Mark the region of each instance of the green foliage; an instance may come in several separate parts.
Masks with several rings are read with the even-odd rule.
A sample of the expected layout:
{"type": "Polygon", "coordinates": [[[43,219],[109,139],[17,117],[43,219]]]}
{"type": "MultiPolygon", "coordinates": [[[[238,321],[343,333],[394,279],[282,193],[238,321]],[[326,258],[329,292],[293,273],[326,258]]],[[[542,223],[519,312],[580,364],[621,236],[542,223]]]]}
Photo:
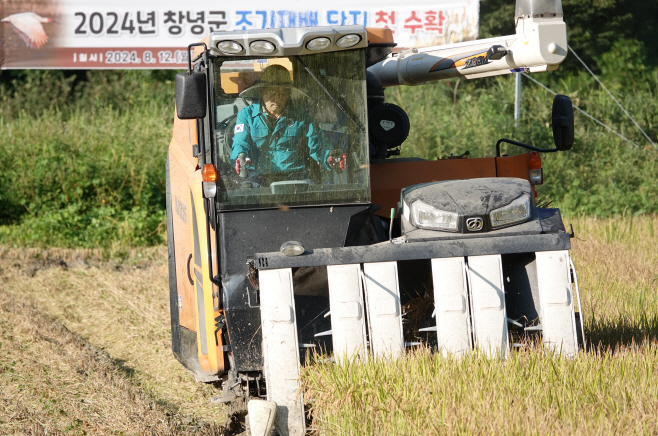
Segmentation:
{"type": "MultiPolygon", "coordinates": [[[[0,243],[37,246],[51,245],[84,247],[158,244],[164,241],[164,164],[173,121],[174,71],[4,71],[0,72],[0,209],[0,243]]],[[[657,152],[599,86],[570,55],[557,72],[531,76],[568,97],[578,106],[640,145],[636,148],[580,114],[576,113],[576,142],[572,151],[542,155],[546,181],[539,189],[545,200],[569,213],[605,216],[626,213],[658,213],[658,177],[657,152]]],[[[542,147],[552,147],[552,135],[549,123],[552,95],[524,79],[522,120],[516,129],[513,122],[514,78],[509,76],[470,81],[451,80],[418,87],[388,88],[387,100],[403,107],[410,114],[412,131],[402,150],[404,156],[417,156],[432,159],[469,150],[471,157],[493,156],[497,138],[506,137],[542,147]]],[[[570,44],[597,73],[654,141],[658,139],[658,68],[654,67],[658,52],[658,39],[652,38],[658,15],[658,3],[644,5],[628,0],[564,0],[564,10],[569,29],[570,44]]],[[[481,1],[480,37],[514,33],[513,3],[508,0],[485,0],[481,1]]],[[[504,145],[504,153],[517,154],[524,150],[504,145]]]]}
{"type": "MultiPolygon", "coordinates": [[[[568,27],[569,45],[589,64],[593,64],[596,71],[600,71],[598,67],[599,57],[610,50],[619,39],[636,39],[646,46],[648,54],[647,60],[652,67],[658,65],[656,58],[658,54],[658,40],[655,36],[655,30],[658,23],[658,2],[630,0],[562,0],[565,21],[568,27]]],[[[514,34],[514,2],[507,0],[482,0],[480,4],[480,38],[514,34]]],[[[579,70],[580,68],[573,58],[567,58],[557,74],[559,76],[579,70]]]]}
{"type": "MultiPolygon", "coordinates": [[[[570,96],[575,104],[636,143],[637,148],[577,112],[575,116],[576,131],[574,148],[570,151],[542,155],[546,183],[537,190],[565,212],[603,216],[626,213],[658,213],[658,153],[589,74],[581,72],[570,75],[554,84],[549,83],[552,73],[531,75],[538,81],[549,84],[555,91],[570,96]]],[[[522,117],[518,128],[514,129],[514,76],[500,76],[489,80],[486,87],[476,83],[455,80],[416,87],[392,88],[386,91],[388,100],[403,107],[411,116],[411,132],[402,149],[403,156],[420,156],[427,159],[461,154],[468,149],[471,157],[486,157],[495,155],[495,142],[500,138],[509,138],[542,148],[553,148],[552,131],[550,127],[552,95],[524,78],[522,96],[522,117]]],[[[655,142],[658,138],[658,69],[649,70],[645,67],[643,45],[636,41],[620,40],[601,60],[605,83],[655,142]]],[[[501,149],[511,155],[523,153],[523,149],[507,145],[501,149]]]]}
{"type": "Polygon", "coordinates": [[[0,242],[32,246],[48,245],[94,247],[120,244],[131,245],[152,245],[164,242],[164,163],[173,120],[173,84],[169,81],[149,81],[146,72],[89,72],[85,81],[73,87],[74,77],[65,78],[58,72],[45,71],[32,74],[20,82],[16,79],[1,88],[2,102],[0,124],[0,168],[0,242]]]}
{"type": "Polygon", "coordinates": [[[164,210],[151,211],[137,207],[130,210],[118,210],[112,207],[85,207],[84,203],[79,202],[48,213],[27,215],[18,226],[0,226],[0,239],[23,246],[90,247],[135,246],[149,246],[163,243],[164,222],[166,218],[164,210]]]}
{"type": "Polygon", "coordinates": [[[610,51],[605,53],[601,57],[601,61],[600,65],[603,76],[605,80],[619,85],[626,88],[633,87],[638,78],[644,76],[647,72],[647,67],[645,61],[647,57],[645,45],[640,41],[629,39],[620,39],[615,43],[610,51]]]}

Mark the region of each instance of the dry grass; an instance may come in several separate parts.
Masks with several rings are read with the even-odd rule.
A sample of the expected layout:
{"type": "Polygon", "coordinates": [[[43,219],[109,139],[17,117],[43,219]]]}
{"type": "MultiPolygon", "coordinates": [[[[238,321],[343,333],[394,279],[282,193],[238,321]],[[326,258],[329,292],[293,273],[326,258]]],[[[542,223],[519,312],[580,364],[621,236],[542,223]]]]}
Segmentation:
{"type": "Polygon", "coordinates": [[[572,255],[578,270],[589,351],[575,360],[567,360],[545,354],[541,349],[532,347],[514,352],[505,363],[474,354],[465,359],[456,361],[421,351],[404,359],[384,362],[370,361],[339,366],[325,363],[306,368],[303,378],[307,399],[313,398],[315,426],[328,435],[388,434],[395,435],[480,434],[658,434],[658,249],[658,222],[657,218],[596,219],[577,217],[565,220],[573,223],[578,235],[573,242],[572,255]]]}
{"type": "Polygon", "coordinates": [[[634,342],[643,343],[648,339],[655,341],[658,334],[658,247],[658,218],[635,218],[631,216],[622,219],[605,219],[575,218],[571,220],[576,231],[576,238],[572,243],[572,255],[578,271],[587,332],[590,344],[613,348],[634,342]]]}
{"type": "Polygon", "coordinates": [[[40,434],[61,432],[71,434],[223,434],[218,424],[226,419],[225,411],[209,403],[209,398],[216,393],[214,387],[196,383],[193,378],[172,356],[170,345],[166,247],[128,252],[125,261],[103,261],[99,252],[64,250],[0,250],[0,343],[0,408],[0,434],[40,434]]]}
{"type": "MultiPolygon", "coordinates": [[[[303,375],[307,399],[312,397],[317,426],[328,435],[537,434],[658,434],[658,249],[658,220],[648,218],[601,220],[577,217],[565,219],[576,231],[572,252],[578,271],[590,350],[573,362],[545,355],[534,347],[513,353],[505,363],[473,355],[458,362],[420,351],[399,361],[354,363],[341,367],[325,363],[307,369],[303,375]]],[[[0,434],[163,434],[221,434],[226,412],[209,404],[215,388],[197,383],[173,358],[170,348],[166,251],[164,247],[118,253],[123,260],[106,260],[103,252],[72,250],[0,250],[0,434]]]]}

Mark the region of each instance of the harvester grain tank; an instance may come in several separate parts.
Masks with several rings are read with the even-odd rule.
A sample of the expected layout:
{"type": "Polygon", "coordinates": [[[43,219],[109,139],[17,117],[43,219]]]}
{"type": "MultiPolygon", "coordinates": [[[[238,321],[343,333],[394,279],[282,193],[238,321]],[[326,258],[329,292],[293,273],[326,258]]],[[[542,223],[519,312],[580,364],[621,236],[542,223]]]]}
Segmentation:
{"type": "Polygon", "coordinates": [[[572,105],[566,96],[557,96],[553,104],[554,148],[541,148],[502,138],[497,142],[495,158],[469,158],[465,155],[446,159],[395,158],[409,133],[409,119],[402,108],[385,102],[384,87],[419,84],[455,77],[476,78],[521,71],[554,71],[567,55],[566,29],[559,0],[518,0],[516,10],[516,35],[392,53],[394,43],[389,30],[349,26],[268,29],[212,33],[203,43],[191,44],[189,71],[176,77],[177,114],[167,160],[167,205],[172,345],[175,356],[201,382],[223,382],[218,401],[238,403],[249,398],[267,398],[268,403],[249,403],[253,413],[268,415],[258,424],[265,429],[274,422],[280,435],[300,435],[305,433],[304,401],[298,394],[300,369],[309,349],[325,352],[338,362],[348,356],[401,356],[410,345],[424,343],[445,354],[461,355],[476,350],[503,359],[513,346],[512,330],[539,333],[546,349],[572,358],[579,352],[569,242],[559,211],[535,205],[535,186],[543,182],[540,153],[570,150],[574,140],[572,105]],[[434,313],[417,326],[403,325],[403,308],[412,295],[433,296],[434,313]],[[499,155],[502,142],[531,150],[513,157],[499,155]]]}

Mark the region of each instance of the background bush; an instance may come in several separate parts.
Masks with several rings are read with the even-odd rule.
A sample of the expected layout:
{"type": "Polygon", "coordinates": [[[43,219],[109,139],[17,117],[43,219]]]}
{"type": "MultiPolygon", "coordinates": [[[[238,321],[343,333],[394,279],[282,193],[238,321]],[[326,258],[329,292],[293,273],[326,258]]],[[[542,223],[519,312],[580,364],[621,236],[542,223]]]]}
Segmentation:
{"type": "MultiPolygon", "coordinates": [[[[658,212],[658,152],[589,75],[580,73],[568,76],[554,83],[550,79],[551,72],[530,76],[541,82],[546,83],[555,91],[569,96],[576,105],[633,141],[637,147],[625,141],[578,112],[575,116],[576,134],[572,151],[541,154],[546,182],[537,189],[567,213],[606,216],[628,212],[654,214],[658,212]]],[[[540,147],[554,147],[550,124],[553,95],[523,77],[522,117],[518,128],[514,129],[514,76],[492,78],[486,87],[480,87],[474,83],[454,80],[432,85],[387,90],[387,99],[405,108],[411,119],[411,134],[401,150],[404,156],[422,156],[428,159],[461,154],[468,149],[471,157],[495,156],[495,143],[500,138],[509,138],[540,147]]],[[[658,68],[634,76],[638,81],[631,86],[624,86],[619,83],[627,79],[623,75],[604,78],[606,84],[655,142],[658,137],[658,68]]],[[[509,145],[502,145],[503,152],[512,155],[524,153],[524,149],[509,145]]]]}
{"type": "Polygon", "coordinates": [[[0,140],[3,145],[0,149],[0,241],[23,245],[85,246],[90,247],[114,245],[151,245],[163,242],[165,229],[164,164],[173,121],[173,72],[117,71],[92,71],[80,74],[55,71],[32,71],[18,74],[0,88],[0,140]]]}
{"type": "MultiPolygon", "coordinates": [[[[46,71],[1,71],[0,80],[0,243],[22,246],[96,247],[153,245],[165,242],[165,204],[164,165],[173,122],[174,100],[173,71],[46,71]]],[[[570,55],[557,72],[531,75],[555,91],[570,96],[575,104],[638,144],[634,147],[582,115],[576,114],[576,141],[572,151],[542,155],[546,181],[538,190],[566,213],[605,216],[620,214],[658,214],[658,153],[587,72],[570,55]]],[[[522,119],[517,129],[513,126],[514,76],[503,76],[472,81],[453,80],[415,87],[389,88],[386,99],[403,107],[410,114],[412,131],[402,150],[402,156],[419,156],[429,159],[469,151],[471,157],[493,156],[497,139],[505,137],[543,147],[552,146],[550,119],[552,95],[524,78],[522,119]]],[[[658,138],[658,40],[652,36],[658,20],[658,6],[635,0],[564,0],[565,18],[569,26],[569,43],[599,76],[655,142],[658,138]]],[[[481,5],[480,37],[514,33],[512,0],[482,0],[481,5]]],[[[524,150],[506,145],[503,152],[514,155],[524,150]]]]}

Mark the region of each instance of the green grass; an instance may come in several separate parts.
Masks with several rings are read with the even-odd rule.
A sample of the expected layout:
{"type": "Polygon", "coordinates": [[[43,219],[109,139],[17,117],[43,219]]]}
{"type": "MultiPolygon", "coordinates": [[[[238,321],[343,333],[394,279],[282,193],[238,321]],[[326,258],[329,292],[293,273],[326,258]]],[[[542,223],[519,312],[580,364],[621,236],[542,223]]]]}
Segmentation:
{"type": "MultiPolygon", "coordinates": [[[[4,117],[0,118],[0,140],[4,144],[0,151],[0,206],[0,241],[17,246],[61,246],[102,247],[115,245],[132,246],[161,244],[164,240],[165,227],[164,198],[164,166],[173,118],[173,84],[157,86],[138,81],[134,77],[99,73],[92,76],[77,96],[60,102],[65,108],[46,106],[38,114],[36,101],[30,113],[11,106],[17,99],[24,98],[28,103],[36,90],[21,89],[11,99],[5,100],[4,117]],[[123,84],[125,89],[115,89],[123,84]]],[[[66,81],[62,80],[59,85],[64,88],[66,81]]]]}
{"type": "MultiPolygon", "coordinates": [[[[555,206],[569,213],[602,216],[620,215],[626,212],[654,214],[658,212],[658,152],[590,76],[580,74],[551,83],[551,73],[531,75],[535,79],[547,84],[555,91],[569,96],[574,103],[638,144],[638,149],[577,112],[575,116],[576,135],[573,150],[542,155],[545,182],[537,191],[553,200],[555,206]]],[[[495,156],[495,143],[500,138],[509,138],[542,148],[552,148],[551,107],[553,96],[523,78],[522,115],[518,128],[514,129],[514,76],[502,76],[486,80],[486,86],[469,81],[456,80],[410,88],[393,88],[386,91],[388,100],[404,108],[410,116],[412,132],[402,148],[402,156],[419,156],[429,159],[470,152],[470,157],[495,156]]],[[[654,141],[658,141],[658,69],[645,75],[643,82],[631,87],[622,87],[611,79],[607,82],[619,99],[654,141]]],[[[526,151],[515,146],[503,145],[501,152],[516,155],[526,151]]]]}
{"type": "Polygon", "coordinates": [[[578,236],[573,242],[572,255],[578,271],[588,347],[577,359],[569,360],[548,354],[537,344],[513,351],[505,362],[474,353],[460,360],[442,357],[424,350],[397,360],[350,362],[344,365],[322,363],[304,368],[303,381],[306,400],[312,402],[316,428],[328,435],[388,434],[397,435],[478,434],[655,434],[658,423],[658,262],[657,242],[658,219],[627,216],[623,219],[566,218],[566,222],[572,222],[578,236]]]}
{"type": "MultiPolygon", "coordinates": [[[[165,201],[164,164],[173,122],[174,92],[171,72],[125,71],[92,71],[79,78],[59,71],[37,71],[0,84],[0,216],[0,243],[16,246],[102,247],[162,245],[165,232],[165,201]]],[[[576,140],[572,151],[542,155],[546,183],[537,190],[566,213],[605,216],[658,213],[658,153],[588,74],[536,73],[532,77],[571,97],[574,103],[639,144],[637,149],[583,116],[576,114],[576,140]]],[[[479,80],[453,80],[414,87],[387,88],[387,100],[404,108],[411,118],[411,133],[402,148],[402,156],[418,156],[429,159],[470,151],[470,157],[494,156],[496,141],[502,136],[542,147],[552,147],[551,114],[552,95],[524,79],[522,118],[517,129],[513,124],[514,79],[511,75],[479,80]]],[[[642,63],[631,43],[618,45],[600,59],[603,80],[654,140],[658,139],[658,69],[632,69],[617,75],[619,63],[642,63]]],[[[502,151],[513,155],[524,151],[519,148],[505,145],[502,151]]]]}

